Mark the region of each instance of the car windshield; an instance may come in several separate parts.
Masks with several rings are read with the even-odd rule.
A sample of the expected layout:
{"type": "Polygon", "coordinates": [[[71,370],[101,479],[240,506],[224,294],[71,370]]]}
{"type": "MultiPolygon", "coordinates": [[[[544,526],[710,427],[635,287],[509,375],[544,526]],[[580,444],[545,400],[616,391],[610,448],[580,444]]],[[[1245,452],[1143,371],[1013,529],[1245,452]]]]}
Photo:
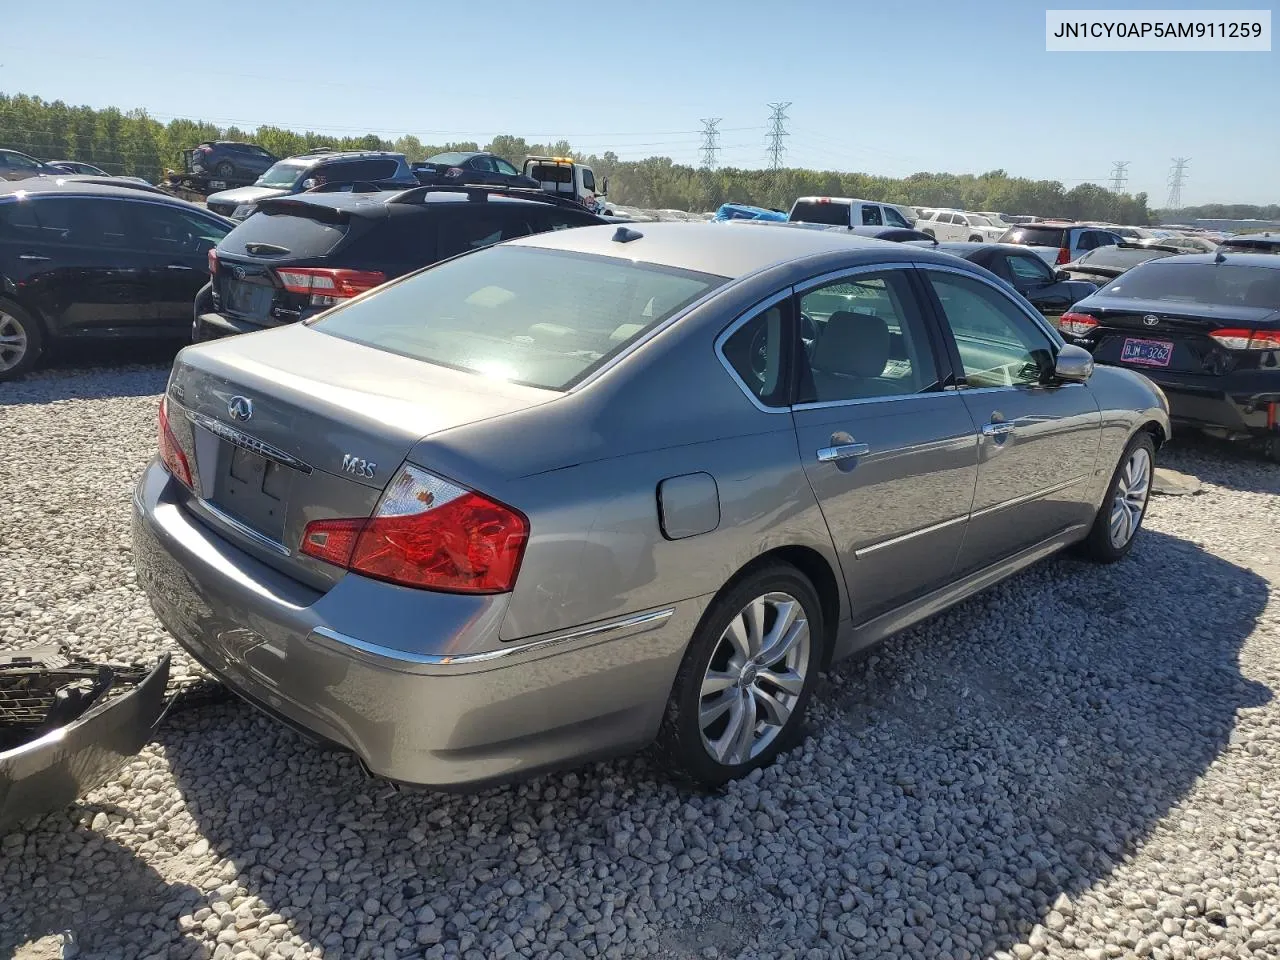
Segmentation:
{"type": "Polygon", "coordinates": [[[850,222],[850,206],[849,202],[813,201],[797,201],[793,207],[789,217],[790,221],[832,225],[839,225],[848,226],[850,222]]]}
{"type": "Polygon", "coordinates": [[[1239,306],[1280,310],[1280,270],[1262,267],[1213,263],[1185,263],[1178,260],[1164,259],[1143,264],[1123,275],[1105,290],[1108,296],[1147,300],[1154,299],[1183,303],[1239,306]]]}
{"type": "Polygon", "coordinates": [[[375,295],[323,315],[313,323],[318,331],[404,356],[528,385],[557,390],[566,390],[654,326],[726,280],[720,277],[617,259],[515,246],[489,248],[448,261],[390,285],[375,295]]]}
{"type": "Polygon", "coordinates": [[[274,187],[292,187],[297,181],[301,173],[307,168],[308,164],[304,162],[290,161],[281,161],[274,164],[257,180],[255,185],[274,187]]]}

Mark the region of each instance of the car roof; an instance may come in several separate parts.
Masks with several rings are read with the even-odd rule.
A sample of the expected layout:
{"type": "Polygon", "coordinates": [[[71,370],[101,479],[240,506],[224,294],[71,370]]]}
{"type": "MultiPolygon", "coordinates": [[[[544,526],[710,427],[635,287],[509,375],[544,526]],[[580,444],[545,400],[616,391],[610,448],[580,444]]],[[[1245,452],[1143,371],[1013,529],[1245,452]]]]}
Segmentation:
{"type": "Polygon", "coordinates": [[[1199,253],[1172,255],[1153,259],[1146,263],[1173,264],[1213,264],[1217,263],[1261,267],[1280,270],[1280,258],[1273,254],[1255,253],[1220,252],[1218,253],[1199,253]]]}
{"type": "Polygon", "coordinates": [[[0,181],[0,196],[23,194],[49,194],[83,196],[102,196],[160,200],[180,206],[200,208],[196,205],[153,188],[125,184],[104,184],[100,178],[85,178],[72,175],[55,177],[39,176],[17,181],[0,181]]]}
{"type": "Polygon", "coordinates": [[[511,244],[633,260],[731,278],[739,278],[767,268],[823,254],[865,252],[868,262],[882,262],[888,255],[894,259],[936,263],[954,263],[956,258],[933,253],[932,249],[910,248],[900,243],[823,230],[751,229],[727,230],[724,224],[710,223],[653,222],[622,226],[608,224],[537,234],[512,240],[511,244]],[[622,231],[640,236],[625,243],[613,239],[622,231]]]}
{"type": "MultiPolygon", "coordinates": [[[[367,192],[307,192],[271,199],[263,202],[272,204],[275,209],[287,209],[290,204],[301,203],[341,210],[356,216],[379,217],[385,216],[392,201],[411,191],[404,189],[367,192]]],[[[444,203],[467,203],[471,195],[462,189],[454,190],[440,188],[424,193],[421,202],[407,202],[401,205],[406,210],[421,210],[429,206],[444,203]]],[[[489,203],[501,203],[543,207],[555,206],[539,200],[496,193],[489,194],[485,200],[476,202],[474,206],[481,207],[489,203]]],[[[589,212],[581,208],[583,213],[589,212]]]]}

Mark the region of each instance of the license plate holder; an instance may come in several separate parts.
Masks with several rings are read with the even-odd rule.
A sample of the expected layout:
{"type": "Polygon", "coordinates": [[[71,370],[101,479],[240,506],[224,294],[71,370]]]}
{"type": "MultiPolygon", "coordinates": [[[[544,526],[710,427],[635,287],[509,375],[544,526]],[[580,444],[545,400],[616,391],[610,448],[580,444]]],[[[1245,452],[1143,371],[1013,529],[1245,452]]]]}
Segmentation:
{"type": "Polygon", "coordinates": [[[1169,367],[1175,346],[1172,342],[1139,338],[1129,338],[1124,341],[1121,352],[1121,362],[1146,366],[1169,367]]]}
{"type": "Polygon", "coordinates": [[[222,468],[218,474],[212,501],[214,505],[261,534],[278,542],[283,538],[286,507],[293,472],[290,468],[226,441],[222,441],[222,468]]]}
{"type": "Polygon", "coordinates": [[[237,282],[231,288],[229,300],[229,306],[231,310],[242,314],[257,315],[264,312],[263,304],[264,296],[269,299],[272,291],[256,284],[237,282]]]}

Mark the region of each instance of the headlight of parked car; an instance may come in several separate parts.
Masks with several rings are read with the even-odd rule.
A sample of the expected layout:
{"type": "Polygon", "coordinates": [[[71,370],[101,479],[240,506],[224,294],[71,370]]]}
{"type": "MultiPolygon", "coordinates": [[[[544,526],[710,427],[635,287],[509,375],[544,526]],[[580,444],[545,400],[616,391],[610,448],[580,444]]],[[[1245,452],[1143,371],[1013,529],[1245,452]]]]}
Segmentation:
{"type": "Polygon", "coordinates": [[[251,203],[237,205],[232,215],[233,219],[244,219],[251,215],[254,211],[255,205],[251,203]]]}

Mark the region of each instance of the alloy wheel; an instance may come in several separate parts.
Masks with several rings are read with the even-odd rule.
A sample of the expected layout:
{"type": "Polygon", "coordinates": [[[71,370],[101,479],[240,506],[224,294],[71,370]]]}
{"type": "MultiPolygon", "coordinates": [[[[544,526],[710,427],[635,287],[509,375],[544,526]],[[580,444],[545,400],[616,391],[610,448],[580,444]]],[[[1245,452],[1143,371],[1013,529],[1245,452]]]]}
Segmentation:
{"type": "Polygon", "coordinates": [[[0,371],[10,370],[18,365],[26,354],[28,347],[27,331],[19,320],[10,314],[0,310],[0,371]]]}
{"type": "Polygon", "coordinates": [[[768,748],[787,726],[805,685],[812,636],[802,603],[788,593],[769,592],[752,600],[731,620],[719,638],[702,679],[698,723],[704,748],[717,762],[732,766],[746,763],[768,748]]]}
{"type": "Polygon", "coordinates": [[[1121,472],[1114,495],[1110,519],[1110,535],[1112,545],[1117,548],[1123,548],[1138,530],[1150,491],[1152,471],[1151,458],[1146,448],[1136,447],[1131,453],[1121,472]]]}

